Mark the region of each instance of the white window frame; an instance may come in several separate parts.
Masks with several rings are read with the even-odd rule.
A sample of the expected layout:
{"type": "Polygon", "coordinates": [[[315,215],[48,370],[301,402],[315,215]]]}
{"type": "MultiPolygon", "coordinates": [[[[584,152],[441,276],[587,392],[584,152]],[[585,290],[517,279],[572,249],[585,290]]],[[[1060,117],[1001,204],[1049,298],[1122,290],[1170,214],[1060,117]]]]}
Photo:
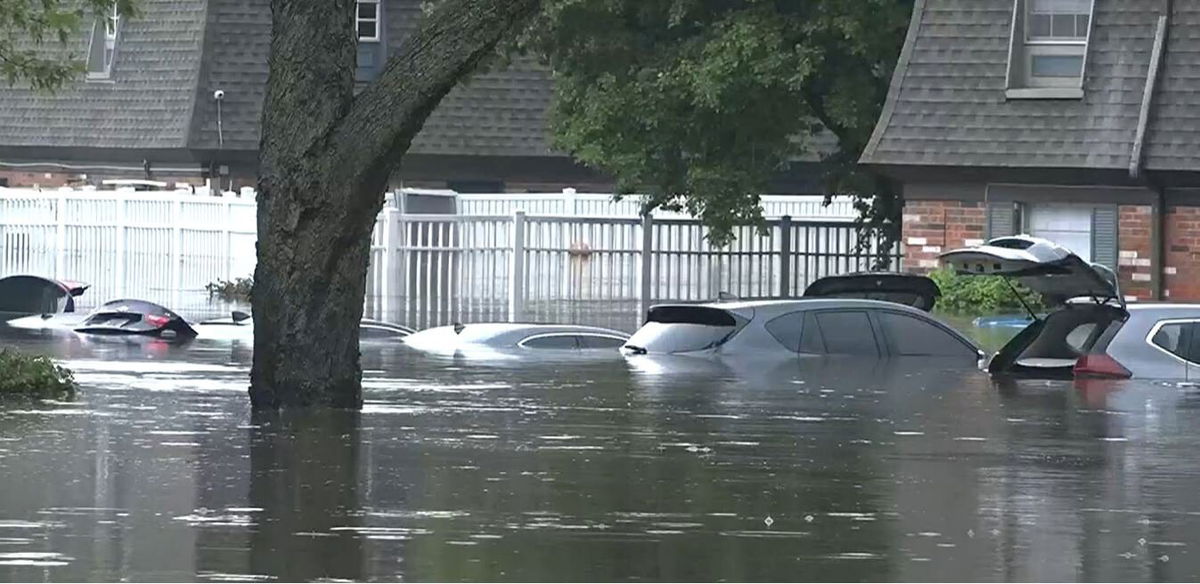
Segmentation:
{"type": "Polygon", "coordinates": [[[1008,68],[1008,80],[1006,96],[1011,98],[1082,98],[1083,79],[1087,68],[1091,33],[1094,27],[1095,15],[1095,0],[1089,0],[1087,28],[1083,38],[1073,37],[1032,37],[1031,15],[1032,0],[1014,0],[1010,52],[1008,68]],[[1078,75],[1060,76],[1038,76],[1033,74],[1033,58],[1044,56],[1070,56],[1082,58],[1078,75]]]}
{"type": "Polygon", "coordinates": [[[381,16],[382,4],[381,0],[357,0],[355,10],[355,34],[359,42],[379,42],[381,39],[381,32],[382,20],[381,16]],[[375,18],[361,18],[359,10],[360,6],[366,4],[371,4],[375,6],[375,18]],[[361,25],[365,23],[370,23],[374,26],[374,36],[361,36],[359,32],[361,25]]]}
{"type": "Polygon", "coordinates": [[[89,48],[87,68],[87,79],[110,80],[117,53],[118,41],[123,21],[117,4],[114,0],[111,5],[110,11],[102,16],[97,15],[97,20],[93,27],[89,48]],[[97,49],[94,44],[98,42],[104,42],[103,51],[100,55],[102,62],[99,70],[93,71],[92,56],[97,49]]]}

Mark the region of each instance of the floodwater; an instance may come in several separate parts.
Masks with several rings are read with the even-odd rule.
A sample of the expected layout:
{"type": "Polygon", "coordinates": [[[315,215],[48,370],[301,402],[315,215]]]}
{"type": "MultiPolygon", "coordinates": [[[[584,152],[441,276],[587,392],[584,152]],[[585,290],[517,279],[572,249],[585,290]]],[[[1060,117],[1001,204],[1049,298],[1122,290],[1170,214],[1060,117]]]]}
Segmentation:
{"type": "Polygon", "coordinates": [[[366,408],[360,413],[252,416],[245,393],[250,347],[234,342],[174,346],[149,342],[53,340],[0,329],[0,343],[59,356],[75,371],[83,392],[70,403],[7,403],[0,411],[0,579],[18,581],[104,580],[305,581],[320,580],[501,581],[720,580],[1082,580],[1152,581],[1200,579],[1200,390],[1175,384],[994,383],[984,374],[936,363],[814,361],[746,362],[604,358],[485,361],[425,356],[399,346],[364,346],[366,408]]]}

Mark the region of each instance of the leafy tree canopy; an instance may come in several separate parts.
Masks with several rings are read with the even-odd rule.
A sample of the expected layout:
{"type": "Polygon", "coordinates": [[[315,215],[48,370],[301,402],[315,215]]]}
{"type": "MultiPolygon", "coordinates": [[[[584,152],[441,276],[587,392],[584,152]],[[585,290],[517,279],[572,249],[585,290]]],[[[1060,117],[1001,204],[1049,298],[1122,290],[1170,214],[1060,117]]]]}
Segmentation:
{"type": "Polygon", "coordinates": [[[61,52],[69,40],[81,34],[90,34],[89,27],[95,18],[112,13],[115,8],[122,17],[134,15],[134,0],[0,0],[0,78],[11,84],[26,83],[39,90],[54,90],[85,72],[85,64],[78,55],[61,52]],[[60,50],[50,50],[55,43],[60,50]]]}
{"type": "Polygon", "coordinates": [[[766,191],[771,177],[797,159],[813,152],[813,136],[826,130],[836,137],[837,149],[823,153],[824,181],[830,193],[856,196],[867,223],[881,232],[891,231],[899,209],[889,185],[858,170],[855,164],[878,117],[911,14],[913,0],[548,0],[526,43],[551,65],[556,79],[556,99],[550,116],[556,144],[581,161],[616,176],[620,193],[646,193],[646,208],[685,209],[704,220],[715,243],[727,242],[735,225],[762,221],[758,195],[766,191]]]}

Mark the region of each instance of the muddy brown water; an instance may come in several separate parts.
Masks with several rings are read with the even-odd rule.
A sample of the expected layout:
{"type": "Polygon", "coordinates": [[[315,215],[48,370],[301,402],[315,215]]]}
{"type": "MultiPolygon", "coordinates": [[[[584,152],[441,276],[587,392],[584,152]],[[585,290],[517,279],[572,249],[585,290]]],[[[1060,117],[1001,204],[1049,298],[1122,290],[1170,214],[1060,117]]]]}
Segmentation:
{"type": "Polygon", "coordinates": [[[995,382],[980,372],[936,362],[776,361],[593,358],[479,359],[427,356],[400,346],[364,345],[366,406],[361,413],[253,416],[245,396],[250,347],[240,342],[173,344],[130,340],[87,341],[0,330],[0,344],[61,357],[75,371],[83,391],[73,403],[6,403],[0,411],[0,579],[15,581],[112,580],[296,581],[329,580],[494,581],[737,580],[1196,580],[1200,572],[1200,390],[1172,383],[1132,382],[1088,385],[1053,382],[995,382]]]}

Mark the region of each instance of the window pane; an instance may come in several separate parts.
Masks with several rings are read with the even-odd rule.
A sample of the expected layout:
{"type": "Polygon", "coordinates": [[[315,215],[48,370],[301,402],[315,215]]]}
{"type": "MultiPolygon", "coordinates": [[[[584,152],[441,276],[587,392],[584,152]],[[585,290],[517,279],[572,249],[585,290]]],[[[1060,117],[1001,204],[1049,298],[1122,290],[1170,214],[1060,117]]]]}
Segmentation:
{"type": "Polygon", "coordinates": [[[1083,56],[1061,55],[1032,55],[1031,60],[1031,74],[1040,77],[1077,77],[1081,75],[1083,60],[1083,56]]]}
{"type": "Polygon", "coordinates": [[[1045,14],[1035,14],[1030,16],[1029,23],[1029,36],[1032,38],[1041,38],[1050,36],[1051,30],[1051,15],[1045,14]]]}
{"type": "Polygon", "coordinates": [[[1058,38],[1074,38],[1077,36],[1075,30],[1075,15],[1067,14],[1056,14],[1050,16],[1052,25],[1051,28],[1051,36],[1058,38]]]}
{"type": "Polygon", "coordinates": [[[1075,16],[1076,22],[1076,36],[1080,38],[1085,38],[1087,37],[1089,21],[1089,15],[1085,14],[1080,14],[1075,16]]]}
{"type": "Polygon", "coordinates": [[[359,2],[357,6],[359,19],[375,19],[377,14],[378,4],[367,2],[359,2]]]}
{"type": "Polygon", "coordinates": [[[1035,13],[1062,13],[1083,14],[1090,13],[1091,5],[1091,0],[1030,0],[1030,12],[1035,13]]]}
{"type": "Polygon", "coordinates": [[[376,27],[378,23],[367,21],[360,21],[358,24],[358,37],[361,39],[372,39],[377,38],[376,27]]]}
{"type": "Polygon", "coordinates": [[[825,343],[826,353],[831,354],[856,355],[878,357],[879,353],[872,329],[866,312],[851,312],[823,312],[816,315],[825,343]]]}
{"type": "Polygon", "coordinates": [[[572,335],[556,335],[552,336],[546,336],[529,339],[523,342],[522,346],[526,348],[539,349],[573,349],[577,348],[577,344],[576,337],[572,335]]]}
{"type": "Polygon", "coordinates": [[[1190,341],[1193,325],[1189,323],[1182,323],[1180,324],[1170,324],[1162,326],[1159,330],[1152,338],[1151,342],[1156,345],[1181,358],[1186,358],[1188,354],[1190,341]]]}
{"type": "Polygon", "coordinates": [[[817,324],[814,313],[808,312],[804,320],[803,333],[800,341],[799,352],[811,354],[821,354],[825,353],[825,347],[820,328],[817,324]]]}
{"type": "Polygon", "coordinates": [[[767,323],[766,328],[771,335],[782,345],[792,351],[799,352],[805,313],[800,311],[775,318],[767,323]]]}
{"type": "Polygon", "coordinates": [[[596,349],[617,349],[624,345],[625,341],[618,338],[595,335],[582,335],[578,337],[581,348],[596,349]]]}
{"type": "Polygon", "coordinates": [[[952,335],[936,325],[912,316],[896,313],[882,312],[877,314],[887,337],[892,354],[898,356],[949,356],[978,357],[974,350],[952,335]]]}

